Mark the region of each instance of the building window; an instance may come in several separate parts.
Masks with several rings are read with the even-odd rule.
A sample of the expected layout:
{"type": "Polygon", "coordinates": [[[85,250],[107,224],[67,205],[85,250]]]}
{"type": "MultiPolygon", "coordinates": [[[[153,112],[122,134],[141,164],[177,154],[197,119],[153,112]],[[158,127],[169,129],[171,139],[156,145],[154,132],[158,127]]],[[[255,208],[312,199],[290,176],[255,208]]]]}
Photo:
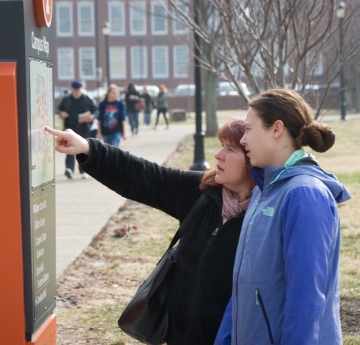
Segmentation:
{"type": "Polygon", "coordinates": [[[168,32],[168,27],[167,14],[165,9],[161,4],[152,2],[151,5],[151,16],[152,20],[151,24],[152,28],[152,34],[155,35],[166,35],[168,32]]]}
{"type": "Polygon", "coordinates": [[[153,78],[167,78],[169,77],[168,68],[168,47],[166,46],[153,46],[152,51],[152,68],[153,78]]]}
{"type": "Polygon", "coordinates": [[[188,47],[184,46],[174,46],[174,77],[177,78],[181,78],[188,77],[189,59],[189,52],[188,47]]]}
{"type": "Polygon", "coordinates": [[[73,80],[74,78],[74,52],[73,48],[59,48],[57,49],[58,71],[58,79],[61,80],[73,80]]]}
{"type": "Polygon", "coordinates": [[[137,79],[142,79],[147,78],[147,48],[145,47],[131,47],[131,77],[137,79]]]}
{"type": "Polygon", "coordinates": [[[120,36],[121,35],[125,35],[125,14],[124,3],[120,2],[109,2],[108,5],[108,16],[110,24],[111,34],[115,36],[116,35],[120,36]]]}
{"type": "Polygon", "coordinates": [[[79,48],[79,61],[80,79],[89,80],[95,79],[95,49],[92,47],[89,47],[85,48],[79,48]]]}
{"type": "MultiPolygon", "coordinates": [[[[183,18],[179,13],[178,14],[174,8],[173,30],[173,33],[176,34],[182,34],[186,33],[187,29],[187,26],[183,24],[182,25],[183,18]],[[177,17],[178,19],[178,20],[176,19],[177,17]]],[[[177,6],[186,14],[190,13],[189,12],[189,10],[188,5],[187,5],[183,3],[178,3],[177,6]]]]}
{"type": "Polygon", "coordinates": [[[111,47],[110,50],[110,73],[111,79],[125,79],[126,77],[126,51],[125,47],[111,47]]]}
{"type": "Polygon", "coordinates": [[[85,2],[78,2],[77,6],[78,12],[78,35],[81,36],[94,36],[94,7],[93,3],[85,2]]]}
{"type": "Polygon", "coordinates": [[[130,9],[130,31],[131,35],[145,35],[146,33],[146,3],[144,2],[131,2],[129,3],[130,9]]]}
{"type": "Polygon", "coordinates": [[[72,3],[70,2],[57,2],[56,5],[56,18],[57,36],[64,37],[69,36],[73,36],[73,18],[72,3]]]}

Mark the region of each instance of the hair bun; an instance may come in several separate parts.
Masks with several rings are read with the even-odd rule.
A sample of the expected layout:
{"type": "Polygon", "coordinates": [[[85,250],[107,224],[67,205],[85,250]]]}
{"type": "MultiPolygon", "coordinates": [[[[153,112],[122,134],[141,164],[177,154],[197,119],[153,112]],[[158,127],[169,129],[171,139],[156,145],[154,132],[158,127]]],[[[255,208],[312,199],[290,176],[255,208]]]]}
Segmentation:
{"type": "Polygon", "coordinates": [[[333,146],[335,142],[335,134],[330,127],[320,123],[316,121],[312,121],[309,125],[304,125],[302,129],[303,133],[302,141],[302,145],[306,146],[310,146],[314,151],[319,152],[325,152],[333,146]]]}

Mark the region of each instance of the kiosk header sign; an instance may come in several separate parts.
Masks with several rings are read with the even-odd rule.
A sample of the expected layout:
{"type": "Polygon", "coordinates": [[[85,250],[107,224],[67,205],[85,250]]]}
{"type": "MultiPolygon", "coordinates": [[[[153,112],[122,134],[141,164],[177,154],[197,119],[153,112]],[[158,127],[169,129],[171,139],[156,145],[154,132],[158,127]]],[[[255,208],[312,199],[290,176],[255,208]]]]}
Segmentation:
{"type": "Polygon", "coordinates": [[[34,0],[35,2],[35,6],[37,23],[39,27],[50,27],[52,19],[53,9],[53,0],[34,0]]]}

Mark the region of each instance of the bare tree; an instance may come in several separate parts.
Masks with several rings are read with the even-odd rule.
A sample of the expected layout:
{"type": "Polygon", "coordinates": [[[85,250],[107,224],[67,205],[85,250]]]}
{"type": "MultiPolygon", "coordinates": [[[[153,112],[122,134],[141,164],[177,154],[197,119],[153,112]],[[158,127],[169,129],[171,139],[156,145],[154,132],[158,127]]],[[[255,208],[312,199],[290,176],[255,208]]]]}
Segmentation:
{"type": "MultiPolygon", "coordinates": [[[[305,96],[316,110],[315,118],[319,118],[332,84],[338,77],[342,63],[345,67],[347,62],[355,56],[358,62],[359,44],[359,0],[348,0],[346,14],[343,23],[344,40],[341,58],[339,47],[339,22],[335,13],[337,3],[331,0],[203,0],[212,11],[217,24],[209,27],[207,18],[201,19],[199,25],[195,25],[193,17],[178,8],[179,0],[167,0],[171,7],[170,15],[176,14],[176,18],[197,33],[205,43],[202,58],[202,66],[216,74],[233,82],[242,98],[247,101],[247,97],[241,85],[241,81],[246,81],[257,94],[264,89],[281,87],[292,88],[305,96]],[[205,52],[209,47],[217,60],[221,62],[222,70],[212,64],[205,52]],[[326,85],[322,92],[314,92],[313,84],[326,85]]],[[[158,0],[164,4],[166,0],[158,0]]]]}
{"type": "MultiPolygon", "coordinates": [[[[217,59],[213,52],[210,44],[205,41],[201,40],[201,52],[205,60],[209,62],[213,68],[211,69],[203,69],[202,77],[204,85],[205,94],[204,101],[204,105],[206,116],[206,130],[205,135],[208,137],[216,137],[218,130],[218,124],[216,112],[217,108],[217,104],[216,89],[218,77],[218,73],[214,73],[214,69],[218,71],[221,67],[221,63],[219,59],[217,59]]],[[[216,22],[216,18],[214,15],[214,8],[210,6],[206,1],[202,1],[201,3],[199,12],[202,23],[206,23],[207,27],[212,27],[213,35],[218,35],[221,30],[219,23],[216,22]]]]}

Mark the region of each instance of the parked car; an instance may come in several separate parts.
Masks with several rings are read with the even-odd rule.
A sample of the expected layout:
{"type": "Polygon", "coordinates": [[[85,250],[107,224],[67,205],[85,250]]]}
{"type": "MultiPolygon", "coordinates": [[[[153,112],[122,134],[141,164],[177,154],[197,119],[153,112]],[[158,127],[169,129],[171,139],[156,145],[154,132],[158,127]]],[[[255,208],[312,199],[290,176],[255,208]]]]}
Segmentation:
{"type": "MultiPolygon", "coordinates": [[[[220,82],[218,85],[218,95],[222,96],[229,95],[234,95],[238,96],[239,94],[233,82],[220,82]]],[[[247,86],[244,82],[241,82],[241,85],[244,91],[246,96],[250,97],[251,95],[251,93],[247,86]]]]}
{"type": "Polygon", "coordinates": [[[87,90],[86,93],[90,98],[95,99],[101,98],[106,94],[107,90],[108,89],[104,87],[100,87],[94,90],[87,90]]]}
{"type": "MultiPolygon", "coordinates": [[[[151,97],[153,98],[157,97],[157,96],[159,92],[159,88],[155,85],[145,85],[146,88],[151,97]]],[[[136,85],[136,89],[141,95],[145,86],[140,86],[136,85]]]]}
{"type": "Polygon", "coordinates": [[[54,87],[54,98],[60,98],[64,97],[66,93],[70,93],[70,90],[66,88],[56,87],[54,87]]]}
{"type": "Polygon", "coordinates": [[[195,94],[195,89],[196,89],[194,84],[179,84],[175,89],[172,95],[176,97],[181,96],[194,96],[195,94]]]}

